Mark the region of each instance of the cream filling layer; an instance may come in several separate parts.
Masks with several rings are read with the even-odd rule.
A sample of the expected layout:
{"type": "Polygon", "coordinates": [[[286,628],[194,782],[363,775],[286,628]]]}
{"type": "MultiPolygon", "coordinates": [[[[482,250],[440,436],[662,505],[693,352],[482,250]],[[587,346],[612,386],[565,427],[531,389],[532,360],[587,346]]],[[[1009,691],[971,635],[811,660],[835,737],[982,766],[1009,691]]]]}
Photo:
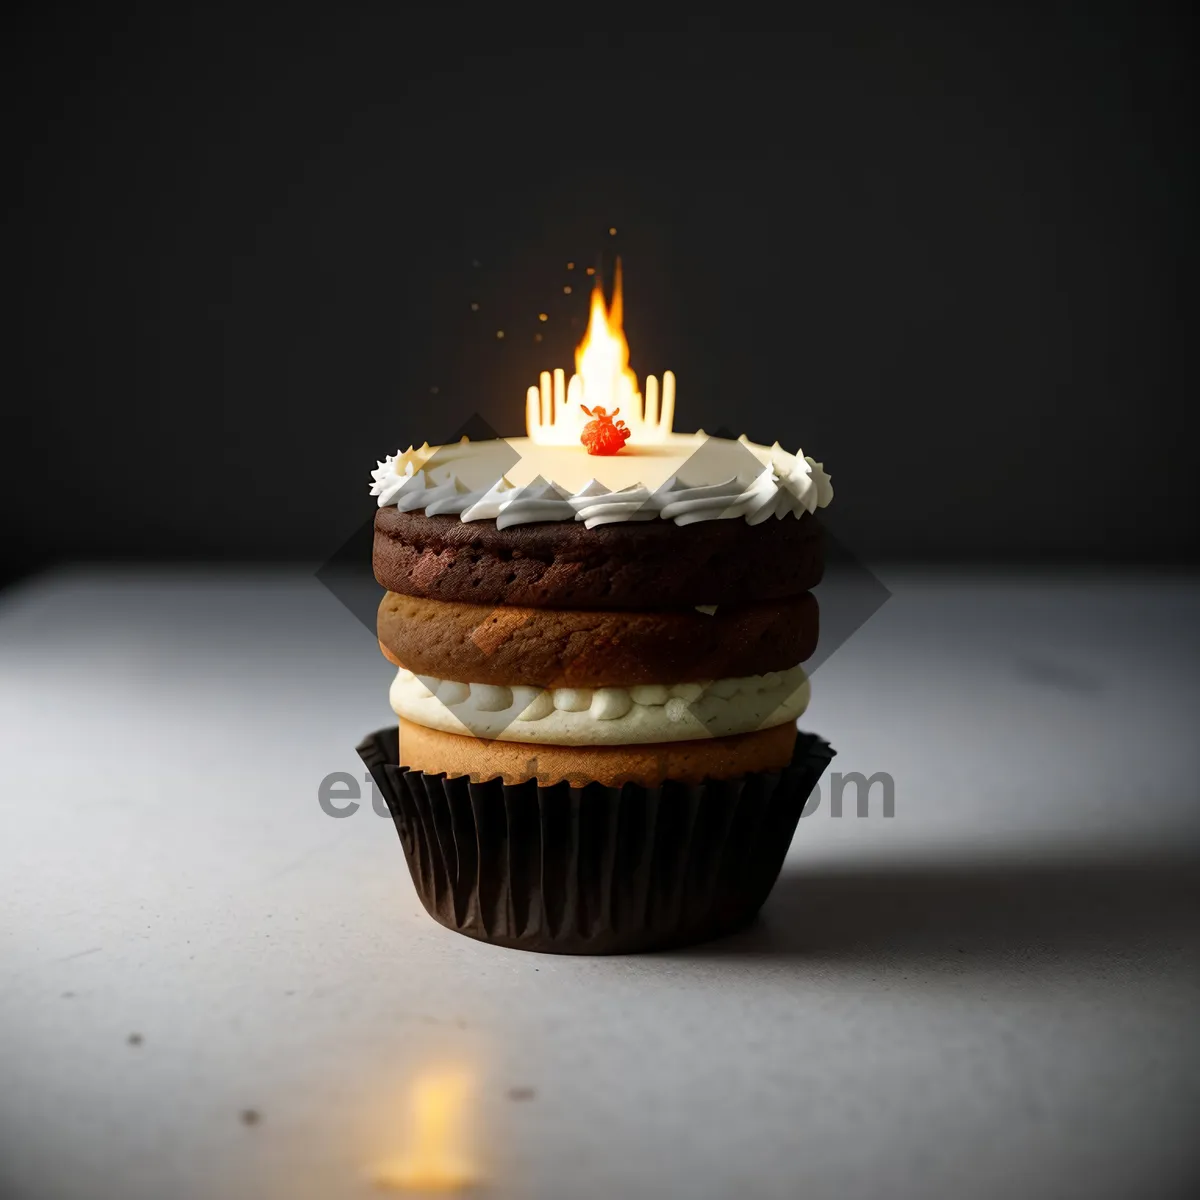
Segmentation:
{"type": "Polygon", "coordinates": [[[801,665],[778,673],[697,683],[585,689],[510,686],[446,681],[399,668],[388,695],[395,714],[409,721],[439,731],[507,741],[578,746],[636,744],[692,740],[745,733],[793,721],[807,709],[811,687],[801,665]]]}

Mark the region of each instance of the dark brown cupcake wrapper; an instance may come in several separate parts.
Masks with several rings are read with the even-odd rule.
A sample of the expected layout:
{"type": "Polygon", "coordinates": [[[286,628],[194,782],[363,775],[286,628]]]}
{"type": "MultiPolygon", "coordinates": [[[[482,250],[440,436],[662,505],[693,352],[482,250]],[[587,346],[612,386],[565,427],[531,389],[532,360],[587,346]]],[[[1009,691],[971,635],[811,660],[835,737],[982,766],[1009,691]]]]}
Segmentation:
{"type": "Polygon", "coordinates": [[[395,822],[417,893],[429,914],[444,926],[485,942],[532,951],[583,954],[628,953],[688,945],[730,932],[750,922],[765,901],[779,873],[804,805],[835,752],[815,734],[798,733],[791,763],[781,771],[749,773],[733,779],[690,784],[670,780],[657,787],[585,785],[483,782],[398,767],[398,731],[394,726],[369,735],[357,749],[385,799],[395,822]]]}

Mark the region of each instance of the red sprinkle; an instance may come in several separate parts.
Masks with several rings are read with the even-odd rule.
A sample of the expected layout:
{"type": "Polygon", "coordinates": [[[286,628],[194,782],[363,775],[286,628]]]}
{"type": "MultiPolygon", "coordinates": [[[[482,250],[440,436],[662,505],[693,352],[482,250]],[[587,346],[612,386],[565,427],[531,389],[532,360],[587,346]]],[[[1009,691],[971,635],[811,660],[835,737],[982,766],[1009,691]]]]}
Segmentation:
{"type": "Polygon", "coordinates": [[[594,418],[586,424],[581,432],[580,441],[591,455],[611,456],[617,454],[624,446],[631,433],[623,421],[613,421],[620,411],[617,407],[610,416],[602,405],[591,409],[581,405],[585,414],[594,418]]]}

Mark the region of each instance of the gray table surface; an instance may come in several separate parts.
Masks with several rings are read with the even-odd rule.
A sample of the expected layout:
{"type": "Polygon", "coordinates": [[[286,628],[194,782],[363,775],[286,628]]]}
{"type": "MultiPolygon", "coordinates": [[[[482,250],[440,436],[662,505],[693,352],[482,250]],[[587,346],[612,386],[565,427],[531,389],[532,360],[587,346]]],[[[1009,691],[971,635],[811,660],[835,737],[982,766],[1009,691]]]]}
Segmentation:
{"type": "Polygon", "coordinates": [[[320,811],[317,786],[330,771],[364,774],[353,749],[361,735],[388,723],[388,667],[366,632],[308,572],[73,572],[47,575],[0,595],[0,741],[5,771],[0,846],[0,1196],[22,1198],[360,1197],[374,1194],[371,1175],[409,1147],[412,1089],[432,1071],[462,1071],[470,1089],[455,1124],[482,1194],[499,1197],[864,1197],[1149,1197],[1181,1194],[1199,1177],[1191,1141],[1200,1105],[1196,880],[1200,583],[1185,578],[884,573],[894,598],[815,674],[813,704],[802,723],[836,745],[839,770],[891,773],[896,813],[832,816],[826,797],[801,823],[779,885],[753,929],[698,950],[638,958],[578,959],[527,955],[477,944],[436,927],[418,907],[392,825],[365,807],[341,820],[320,811]]]}

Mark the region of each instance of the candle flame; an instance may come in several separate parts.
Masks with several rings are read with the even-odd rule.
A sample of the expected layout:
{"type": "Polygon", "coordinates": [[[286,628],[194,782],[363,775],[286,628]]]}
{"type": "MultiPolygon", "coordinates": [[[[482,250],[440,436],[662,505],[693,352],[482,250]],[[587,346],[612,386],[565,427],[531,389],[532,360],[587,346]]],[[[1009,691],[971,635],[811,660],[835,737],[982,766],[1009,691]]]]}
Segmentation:
{"type": "Polygon", "coordinates": [[[661,399],[658,380],[651,375],[646,378],[644,399],[640,391],[638,377],[629,365],[629,347],[624,333],[623,278],[620,258],[616,259],[611,302],[606,302],[598,274],[591,294],[587,330],[575,353],[575,375],[568,381],[561,370],[542,373],[539,387],[530,387],[527,393],[526,420],[528,436],[538,444],[578,445],[580,432],[586,419],[582,406],[594,409],[598,404],[611,415],[619,408],[630,429],[630,446],[644,447],[669,441],[673,430],[675,382],[674,374],[664,371],[661,399]]]}
{"type": "Polygon", "coordinates": [[[376,1173],[376,1184],[382,1188],[398,1190],[451,1193],[464,1190],[477,1182],[465,1152],[465,1112],[470,1090],[466,1074],[444,1070],[428,1074],[417,1080],[412,1093],[412,1132],[409,1153],[402,1159],[376,1173]]]}
{"type": "Polygon", "coordinates": [[[584,402],[591,406],[599,404],[611,411],[618,406],[623,406],[627,412],[632,410],[639,395],[637,375],[629,368],[629,349],[623,328],[623,287],[621,263],[618,257],[615,267],[611,305],[606,305],[602,287],[598,279],[591,294],[589,320],[586,332],[575,354],[576,373],[582,382],[584,402]]]}

